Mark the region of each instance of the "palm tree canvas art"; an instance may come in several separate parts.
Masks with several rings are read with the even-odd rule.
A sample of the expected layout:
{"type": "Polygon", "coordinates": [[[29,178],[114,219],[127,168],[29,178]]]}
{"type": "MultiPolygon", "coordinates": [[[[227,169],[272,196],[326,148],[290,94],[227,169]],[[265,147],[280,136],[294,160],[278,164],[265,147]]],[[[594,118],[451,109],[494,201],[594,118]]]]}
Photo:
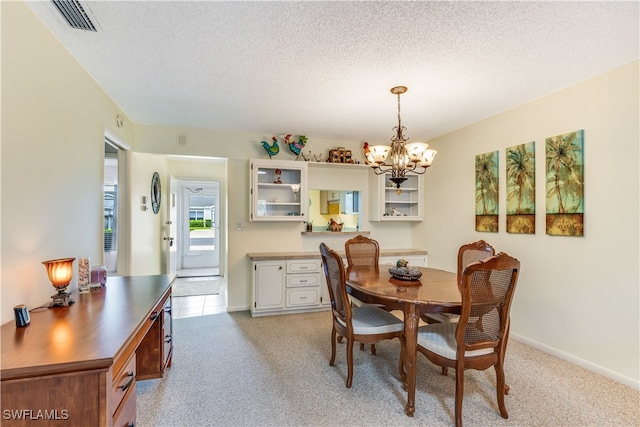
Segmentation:
{"type": "Polygon", "coordinates": [[[508,148],[506,151],[506,175],[507,203],[506,207],[507,229],[507,233],[531,234],[535,234],[535,142],[527,143],[508,148]]]}
{"type": "Polygon", "coordinates": [[[476,231],[493,232],[498,232],[498,214],[499,202],[498,198],[499,194],[498,180],[499,176],[498,171],[498,151],[477,155],[475,161],[475,169],[476,187],[475,191],[476,197],[476,205],[475,209],[476,217],[476,231]]]}
{"type": "Polygon", "coordinates": [[[546,139],[546,235],[584,236],[583,218],[584,212],[584,193],[583,189],[584,177],[583,144],[584,140],[584,131],[580,130],[552,137],[546,139]]]}

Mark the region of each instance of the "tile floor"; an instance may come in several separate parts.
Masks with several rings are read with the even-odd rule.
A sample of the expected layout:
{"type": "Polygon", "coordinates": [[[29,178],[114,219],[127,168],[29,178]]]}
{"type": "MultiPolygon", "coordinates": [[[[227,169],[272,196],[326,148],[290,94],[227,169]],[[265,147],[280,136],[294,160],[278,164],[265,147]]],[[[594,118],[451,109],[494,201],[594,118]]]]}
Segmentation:
{"type": "MultiPolygon", "coordinates": [[[[220,281],[220,293],[216,295],[201,295],[195,296],[173,297],[173,308],[172,313],[174,319],[222,313],[226,312],[226,291],[227,289],[225,277],[217,276],[220,281]]],[[[176,281],[177,282],[184,278],[177,278],[176,281]]]]}

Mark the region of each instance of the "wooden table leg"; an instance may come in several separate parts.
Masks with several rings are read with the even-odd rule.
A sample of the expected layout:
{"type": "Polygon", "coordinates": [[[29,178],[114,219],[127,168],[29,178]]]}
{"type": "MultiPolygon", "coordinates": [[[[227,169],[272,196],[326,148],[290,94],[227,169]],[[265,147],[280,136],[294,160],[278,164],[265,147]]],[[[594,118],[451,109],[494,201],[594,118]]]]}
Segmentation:
{"type": "Polygon", "coordinates": [[[405,366],[407,373],[407,397],[406,412],[408,416],[412,417],[415,411],[416,366],[416,352],[417,338],[419,319],[419,314],[416,305],[407,303],[404,312],[405,334],[406,343],[405,366]]]}

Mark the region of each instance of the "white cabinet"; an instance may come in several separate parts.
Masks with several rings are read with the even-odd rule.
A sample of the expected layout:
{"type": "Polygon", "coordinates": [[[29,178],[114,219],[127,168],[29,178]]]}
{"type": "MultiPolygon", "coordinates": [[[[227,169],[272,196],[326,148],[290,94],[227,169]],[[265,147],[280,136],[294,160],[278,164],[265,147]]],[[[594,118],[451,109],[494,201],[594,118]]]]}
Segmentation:
{"type": "Polygon", "coordinates": [[[252,311],[275,310],[280,310],[284,308],[285,263],[281,261],[264,261],[262,262],[255,262],[253,266],[253,283],[254,303],[252,311]]]}
{"type": "Polygon", "coordinates": [[[399,190],[390,179],[391,175],[388,173],[380,175],[373,175],[371,205],[371,220],[376,221],[423,221],[423,216],[424,202],[423,175],[408,174],[406,181],[402,183],[399,190]]]}
{"type": "Polygon", "coordinates": [[[321,259],[287,259],[276,261],[253,261],[253,268],[254,272],[253,279],[253,287],[254,301],[252,309],[252,316],[258,316],[322,310],[327,310],[326,306],[321,304],[324,283],[321,266],[321,259]]]}
{"type": "MultiPolygon", "coordinates": [[[[289,252],[285,253],[247,253],[252,262],[253,274],[253,300],[250,313],[255,317],[259,316],[327,310],[331,310],[331,302],[329,292],[324,273],[321,257],[313,252],[289,252]]],[[[405,259],[413,266],[427,266],[427,251],[412,249],[392,249],[382,251],[379,262],[382,269],[384,264],[394,264],[401,258],[405,259]]],[[[347,261],[343,254],[343,263],[347,266],[347,261]]]]}
{"type": "Polygon", "coordinates": [[[307,163],[300,161],[280,161],[269,159],[255,159],[250,161],[250,179],[251,183],[250,200],[251,204],[250,221],[294,221],[298,222],[308,220],[308,204],[307,163]]]}

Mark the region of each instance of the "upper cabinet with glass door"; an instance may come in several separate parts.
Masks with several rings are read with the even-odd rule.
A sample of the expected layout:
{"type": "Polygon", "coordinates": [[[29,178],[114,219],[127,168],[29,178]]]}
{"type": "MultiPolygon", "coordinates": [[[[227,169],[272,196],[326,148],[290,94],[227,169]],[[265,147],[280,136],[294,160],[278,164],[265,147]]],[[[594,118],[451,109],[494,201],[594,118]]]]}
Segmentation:
{"type": "Polygon", "coordinates": [[[371,220],[376,221],[423,221],[424,200],[423,193],[423,175],[406,174],[407,180],[402,183],[399,189],[395,186],[397,185],[390,180],[391,174],[389,173],[378,175],[373,175],[375,192],[374,190],[371,199],[372,205],[371,220]]]}
{"type": "Polygon", "coordinates": [[[251,201],[250,221],[295,221],[299,222],[308,220],[308,210],[309,202],[308,197],[307,178],[308,168],[306,162],[298,161],[280,161],[272,159],[254,159],[250,161],[251,201]]]}

